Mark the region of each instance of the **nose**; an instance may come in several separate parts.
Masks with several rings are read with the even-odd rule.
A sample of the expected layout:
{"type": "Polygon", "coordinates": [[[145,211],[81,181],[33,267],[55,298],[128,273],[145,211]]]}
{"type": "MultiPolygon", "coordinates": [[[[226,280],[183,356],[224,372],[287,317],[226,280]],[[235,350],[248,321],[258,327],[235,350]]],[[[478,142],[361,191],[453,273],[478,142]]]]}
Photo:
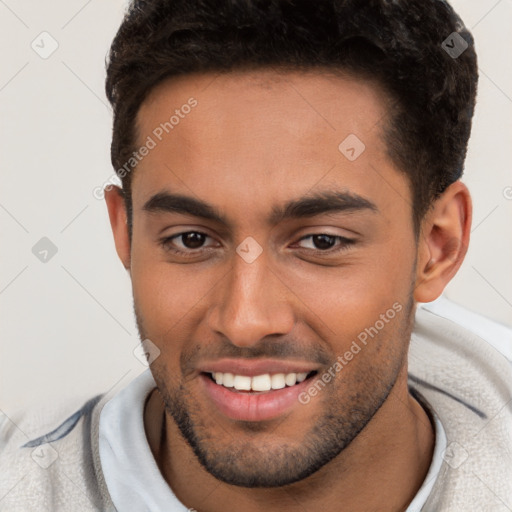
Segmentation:
{"type": "Polygon", "coordinates": [[[293,329],[294,317],[290,292],[277,275],[277,271],[270,268],[264,251],[256,260],[248,263],[235,252],[233,256],[233,265],[230,271],[216,288],[208,318],[209,328],[225,336],[232,344],[242,347],[250,347],[266,336],[287,334],[293,329]]]}

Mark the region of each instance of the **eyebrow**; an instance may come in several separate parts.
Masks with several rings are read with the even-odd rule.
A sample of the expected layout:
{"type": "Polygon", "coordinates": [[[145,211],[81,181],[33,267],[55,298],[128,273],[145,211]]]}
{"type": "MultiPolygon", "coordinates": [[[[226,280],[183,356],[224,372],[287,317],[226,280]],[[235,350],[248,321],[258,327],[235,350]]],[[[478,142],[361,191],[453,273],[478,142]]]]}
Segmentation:
{"type": "MultiPolygon", "coordinates": [[[[267,220],[269,224],[274,225],[286,220],[306,218],[328,213],[364,211],[379,212],[378,207],[371,201],[357,194],[341,191],[322,191],[292,200],[283,205],[274,205],[267,220]]],[[[215,207],[203,201],[186,195],[169,193],[165,191],[154,194],[145,204],[142,209],[150,213],[178,213],[192,216],[216,222],[231,227],[229,220],[215,207]]]]}

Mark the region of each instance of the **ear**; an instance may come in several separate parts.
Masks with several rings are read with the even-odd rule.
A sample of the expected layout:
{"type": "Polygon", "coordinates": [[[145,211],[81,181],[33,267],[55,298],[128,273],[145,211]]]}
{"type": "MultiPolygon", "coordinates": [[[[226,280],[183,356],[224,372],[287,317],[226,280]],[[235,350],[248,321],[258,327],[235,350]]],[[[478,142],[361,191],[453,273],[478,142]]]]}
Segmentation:
{"type": "Polygon", "coordinates": [[[111,185],[105,189],[105,200],[107,205],[110,222],[114,238],[116,250],[119,257],[125,268],[130,272],[130,253],[131,249],[128,228],[126,207],[123,192],[119,187],[111,185]]]}
{"type": "Polygon", "coordinates": [[[414,294],[414,299],[418,302],[431,302],[440,296],[446,286],[458,270],[466,254],[469,243],[472,212],[471,198],[467,188],[462,182],[458,181],[449,186],[441,196],[434,203],[425,216],[422,222],[418,244],[416,279],[414,294]]]}

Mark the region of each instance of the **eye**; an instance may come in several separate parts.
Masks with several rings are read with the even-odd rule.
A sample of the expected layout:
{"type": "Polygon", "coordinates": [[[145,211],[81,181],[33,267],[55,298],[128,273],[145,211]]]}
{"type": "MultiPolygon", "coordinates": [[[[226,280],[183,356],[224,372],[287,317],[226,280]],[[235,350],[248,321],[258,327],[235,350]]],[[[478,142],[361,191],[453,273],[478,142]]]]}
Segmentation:
{"type": "Polygon", "coordinates": [[[356,242],[356,241],[342,236],[323,233],[319,234],[314,234],[308,235],[300,239],[299,242],[310,239],[312,241],[306,249],[310,249],[314,251],[334,253],[347,249],[356,242]],[[338,240],[338,245],[335,244],[338,240]]]}
{"type": "MultiPolygon", "coordinates": [[[[208,239],[213,240],[213,238],[202,232],[196,231],[189,231],[176,234],[170,237],[166,237],[160,241],[160,245],[167,251],[186,256],[189,255],[195,255],[205,249],[213,246],[213,244],[205,245],[205,243],[208,239]]],[[[309,239],[309,243],[306,246],[302,245],[301,248],[319,253],[327,253],[331,254],[347,250],[351,245],[355,244],[355,240],[350,239],[342,236],[323,233],[318,233],[305,236],[299,240],[299,244],[309,239]]]]}
{"type": "Polygon", "coordinates": [[[181,233],[162,239],[160,243],[164,249],[178,254],[189,253],[200,250],[207,239],[213,239],[204,233],[196,231],[190,231],[181,233]]]}

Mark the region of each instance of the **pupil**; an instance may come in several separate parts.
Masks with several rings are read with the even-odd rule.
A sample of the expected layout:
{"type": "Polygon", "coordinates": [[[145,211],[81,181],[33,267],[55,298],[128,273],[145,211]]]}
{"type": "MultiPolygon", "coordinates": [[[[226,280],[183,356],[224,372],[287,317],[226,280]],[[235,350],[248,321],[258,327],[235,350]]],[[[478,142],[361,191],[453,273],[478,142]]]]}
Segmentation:
{"type": "Polygon", "coordinates": [[[182,235],[182,241],[187,248],[195,249],[200,247],[204,243],[204,239],[205,235],[195,232],[190,232],[182,235]]]}
{"type": "Polygon", "coordinates": [[[314,240],[314,244],[320,249],[328,249],[332,247],[335,241],[335,237],[328,235],[322,234],[320,235],[314,235],[313,240],[314,240]]]}

